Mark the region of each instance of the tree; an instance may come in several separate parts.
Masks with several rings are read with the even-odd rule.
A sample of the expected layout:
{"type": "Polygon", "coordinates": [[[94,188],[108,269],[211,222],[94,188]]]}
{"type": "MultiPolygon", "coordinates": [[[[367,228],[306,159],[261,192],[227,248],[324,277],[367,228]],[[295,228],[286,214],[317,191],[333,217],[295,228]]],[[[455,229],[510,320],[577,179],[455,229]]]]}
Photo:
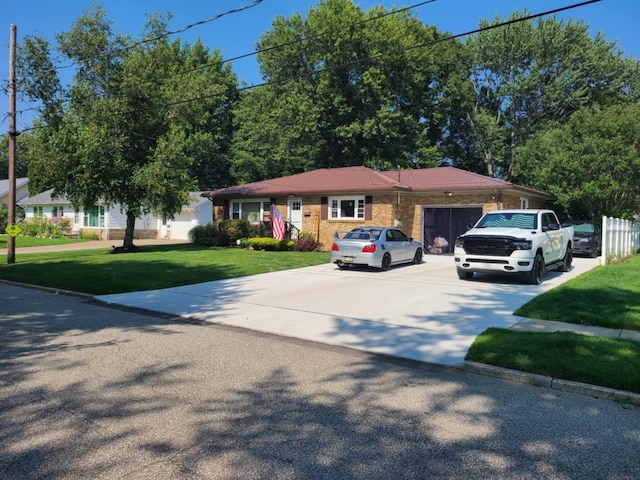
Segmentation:
{"type": "MultiPolygon", "coordinates": [[[[16,160],[15,167],[15,177],[25,177],[27,174],[27,158],[28,156],[27,149],[24,142],[17,142],[16,160]]],[[[0,138],[0,179],[8,179],[9,177],[8,173],[9,165],[8,143],[9,137],[8,135],[2,135],[0,138]]]]}
{"type": "Polygon", "coordinates": [[[56,35],[58,52],[75,65],[76,72],[69,88],[62,87],[51,59],[51,47],[44,39],[27,37],[20,53],[20,70],[26,81],[25,96],[43,103],[43,109],[33,131],[37,139],[30,151],[29,182],[40,191],[52,187],[54,196],[67,196],[75,206],[90,207],[100,201],[108,205],[120,204],[128,217],[123,247],[132,247],[135,220],[146,209],[165,218],[173,218],[189,200],[189,191],[199,188],[213,188],[228,181],[228,152],[232,127],[230,111],[236,95],[236,79],[217,51],[211,54],[198,41],[192,46],[167,39],[166,17],[158,15],[149,18],[142,41],[135,43],[129,38],[113,33],[110,22],[99,6],[94,6],[75,22],[69,31],[56,35]],[[210,165],[203,159],[207,157],[213,159],[210,165]],[[199,186],[195,176],[201,176],[199,186]]]}
{"type": "Polygon", "coordinates": [[[588,107],[576,112],[565,125],[538,134],[531,138],[521,150],[521,158],[515,170],[518,180],[533,187],[547,191],[555,196],[559,205],[575,218],[582,217],[596,218],[603,215],[631,217],[640,210],[640,122],[640,102],[630,105],[616,105],[604,108],[598,107],[588,107]]]}
{"type": "Polygon", "coordinates": [[[432,27],[426,27],[408,11],[396,12],[379,7],[364,12],[350,0],[322,0],[308,11],[306,18],[296,14],[288,18],[276,17],[273,28],[260,37],[258,59],[266,85],[245,93],[236,111],[238,131],[234,143],[233,170],[239,180],[248,181],[295,173],[314,168],[338,167],[363,164],[378,169],[434,166],[443,158],[438,146],[450,121],[452,97],[444,93],[451,76],[463,77],[467,70],[459,67],[463,46],[457,41],[434,43],[445,36],[432,27]]]}
{"type": "MultiPolygon", "coordinates": [[[[511,180],[518,160],[520,147],[526,143],[527,138],[550,123],[565,123],[574,112],[585,106],[598,105],[605,106],[638,98],[638,61],[624,58],[616,44],[608,41],[600,33],[591,38],[587,25],[581,21],[563,21],[550,17],[532,21],[523,21],[503,27],[487,30],[469,38],[467,42],[473,62],[471,81],[475,95],[475,106],[467,115],[472,132],[473,144],[485,164],[485,174],[511,180]]],[[[492,23],[482,20],[479,27],[484,28],[504,22],[497,16],[492,23]]],[[[508,20],[516,20],[528,16],[530,12],[514,13],[508,20]]]]}

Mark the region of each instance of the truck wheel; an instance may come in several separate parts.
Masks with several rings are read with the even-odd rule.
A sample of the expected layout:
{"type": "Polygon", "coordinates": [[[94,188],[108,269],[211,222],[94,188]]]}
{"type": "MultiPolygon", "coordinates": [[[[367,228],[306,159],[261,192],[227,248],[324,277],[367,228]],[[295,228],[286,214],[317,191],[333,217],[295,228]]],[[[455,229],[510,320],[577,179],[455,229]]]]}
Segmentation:
{"type": "Polygon", "coordinates": [[[460,279],[465,280],[469,280],[473,278],[474,272],[462,270],[463,269],[457,269],[457,274],[459,278],[460,279]]]}
{"type": "Polygon", "coordinates": [[[385,253],[382,260],[381,265],[381,269],[387,271],[385,270],[389,270],[391,263],[391,256],[389,253],[385,253]]]}
{"type": "Polygon", "coordinates": [[[543,257],[540,253],[537,253],[534,260],[533,266],[531,270],[527,275],[527,279],[528,283],[535,285],[539,285],[542,281],[545,269],[543,257]]]}
{"type": "Polygon", "coordinates": [[[566,250],[565,255],[560,266],[558,267],[558,271],[562,272],[566,272],[570,271],[572,262],[572,250],[568,245],[566,250]]]}

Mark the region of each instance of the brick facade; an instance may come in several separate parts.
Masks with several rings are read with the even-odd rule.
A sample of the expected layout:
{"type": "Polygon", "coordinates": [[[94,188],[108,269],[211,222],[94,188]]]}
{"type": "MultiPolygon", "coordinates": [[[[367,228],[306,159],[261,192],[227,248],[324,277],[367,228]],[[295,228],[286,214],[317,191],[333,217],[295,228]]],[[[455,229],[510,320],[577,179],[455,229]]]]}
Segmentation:
{"type": "MultiPolygon", "coordinates": [[[[520,208],[520,197],[501,194],[495,195],[484,193],[457,193],[449,195],[440,193],[436,194],[408,193],[387,193],[373,194],[372,213],[370,220],[321,220],[321,195],[302,196],[302,232],[310,234],[321,242],[323,250],[330,250],[335,232],[346,232],[358,226],[394,226],[396,219],[400,222],[398,227],[408,235],[419,241],[423,241],[423,208],[428,207],[446,207],[450,206],[481,207],[483,213],[494,210],[503,209],[520,208]]],[[[287,198],[276,198],[276,205],[285,221],[288,221],[287,198]]],[[[224,220],[224,208],[221,202],[214,202],[213,208],[215,221],[224,220]]],[[[544,201],[529,198],[529,208],[544,208],[544,201]]]]}

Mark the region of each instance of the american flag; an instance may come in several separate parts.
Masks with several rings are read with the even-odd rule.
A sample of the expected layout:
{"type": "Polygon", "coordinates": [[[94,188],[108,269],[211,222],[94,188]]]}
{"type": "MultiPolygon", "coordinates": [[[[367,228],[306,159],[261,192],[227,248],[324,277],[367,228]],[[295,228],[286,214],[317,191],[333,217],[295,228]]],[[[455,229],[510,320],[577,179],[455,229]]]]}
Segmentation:
{"type": "Polygon", "coordinates": [[[273,237],[281,241],[284,239],[285,231],[285,227],[284,222],[276,206],[272,204],[272,223],[273,237]]]}

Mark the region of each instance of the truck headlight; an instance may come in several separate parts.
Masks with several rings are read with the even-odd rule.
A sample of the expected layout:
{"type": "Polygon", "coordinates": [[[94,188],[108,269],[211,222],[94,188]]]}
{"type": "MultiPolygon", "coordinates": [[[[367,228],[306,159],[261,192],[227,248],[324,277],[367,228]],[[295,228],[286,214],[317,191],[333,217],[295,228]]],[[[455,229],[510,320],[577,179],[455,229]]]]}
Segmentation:
{"type": "Polygon", "coordinates": [[[455,247],[463,248],[464,246],[464,241],[459,236],[455,241],[455,247]]]}
{"type": "Polygon", "coordinates": [[[532,248],[532,241],[528,240],[515,240],[517,241],[513,241],[513,245],[516,250],[531,250],[532,248]]]}

